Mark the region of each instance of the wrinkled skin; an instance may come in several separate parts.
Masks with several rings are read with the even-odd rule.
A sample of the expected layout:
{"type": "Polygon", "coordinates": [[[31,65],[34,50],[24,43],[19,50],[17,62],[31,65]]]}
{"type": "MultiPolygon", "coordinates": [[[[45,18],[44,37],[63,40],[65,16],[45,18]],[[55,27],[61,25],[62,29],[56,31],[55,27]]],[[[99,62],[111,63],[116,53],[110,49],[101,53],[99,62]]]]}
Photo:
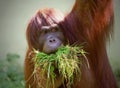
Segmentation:
{"type": "Polygon", "coordinates": [[[63,44],[64,44],[64,36],[61,30],[58,26],[59,25],[54,25],[56,26],[49,26],[51,27],[47,26],[43,27],[42,28],[39,39],[39,44],[42,46],[40,47],[44,47],[43,48],[41,51],[48,54],[50,53],[54,53],[58,48],[59,47],[63,44]]]}

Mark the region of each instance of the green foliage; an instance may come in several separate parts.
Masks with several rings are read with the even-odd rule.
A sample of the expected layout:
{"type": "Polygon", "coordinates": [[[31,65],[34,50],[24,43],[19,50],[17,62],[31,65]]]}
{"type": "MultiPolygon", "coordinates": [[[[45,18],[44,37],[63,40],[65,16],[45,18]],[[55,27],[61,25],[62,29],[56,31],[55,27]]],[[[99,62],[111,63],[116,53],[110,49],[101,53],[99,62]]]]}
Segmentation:
{"type": "Polygon", "coordinates": [[[20,57],[19,55],[15,54],[7,54],[6,59],[0,59],[0,88],[24,88],[24,80],[22,79],[24,79],[23,75],[23,71],[22,68],[18,62],[18,61],[20,57]]]}
{"type": "Polygon", "coordinates": [[[120,68],[116,68],[115,70],[114,68],[114,72],[118,85],[119,88],[120,88],[120,68]]]}
{"type": "Polygon", "coordinates": [[[43,70],[41,71],[47,72],[47,79],[48,81],[52,80],[53,87],[54,85],[54,80],[56,76],[55,72],[53,71],[57,68],[59,72],[59,74],[61,74],[63,81],[67,81],[67,84],[69,88],[70,86],[73,82],[74,78],[74,74],[79,75],[80,75],[81,71],[80,73],[80,69],[79,65],[81,64],[81,58],[79,57],[83,56],[81,57],[85,57],[85,53],[87,53],[81,48],[83,47],[78,46],[80,47],[76,46],[72,47],[68,45],[66,46],[64,46],[60,47],[56,53],[52,54],[49,55],[42,52],[41,52],[34,50],[35,56],[34,58],[33,56],[34,63],[35,61],[34,76],[37,73],[37,75],[38,75],[37,71],[36,71],[39,67],[43,70]]]}

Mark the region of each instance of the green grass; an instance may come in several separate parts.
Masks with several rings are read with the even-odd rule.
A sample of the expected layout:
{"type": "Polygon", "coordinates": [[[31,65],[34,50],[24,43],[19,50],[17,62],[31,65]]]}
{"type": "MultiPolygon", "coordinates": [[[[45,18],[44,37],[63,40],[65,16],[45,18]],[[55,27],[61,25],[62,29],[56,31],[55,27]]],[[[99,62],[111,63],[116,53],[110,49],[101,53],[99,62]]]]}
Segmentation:
{"type": "Polygon", "coordinates": [[[33,60],[35,64],[34,73],[32,74],[37,75],[35,74],[39,75],[41,74],[37,72],[39,71],[35,71],[39,68],[42,69],[43,73],[47,73],[47,82],[51,80],[52,82],[53,87],[54,85],[54,81],[56,77],[57,74],[55,73],[55,69],[58,69],[59,73],[59,75],[60,73],[63,80],[64,81],[62,82],[67,81],[68,88],[71,84],[72,84],[74,79],[74,75],[79,75],[80,78],[81,75],[80,66],[82,62],[81,58],[82,60],[82,58],[86,58],[85,55],[86,52],[82,49],[82,46],[76,46],[72,47],[68,45],[66,46],[64,46],[60,47],[56,53],[52,54],[49,55],[42,52],[41,52],[34,50],[35,56],[34,58],[33,56],[33,60]]]}

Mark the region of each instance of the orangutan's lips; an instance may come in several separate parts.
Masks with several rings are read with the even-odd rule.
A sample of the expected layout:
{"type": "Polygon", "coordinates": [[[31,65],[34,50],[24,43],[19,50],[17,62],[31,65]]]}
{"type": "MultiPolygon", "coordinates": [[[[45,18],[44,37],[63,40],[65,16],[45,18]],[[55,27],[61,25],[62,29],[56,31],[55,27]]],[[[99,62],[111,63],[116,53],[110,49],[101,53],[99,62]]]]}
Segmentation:
{"type": "Polygon", "coordinates": [[[58,50],[58,48],[64,45],[62,44],[60,44],[59,47],[56,48],[53,48],[53,50],[51,50],[51,52],[47,54],[55,54],[58,50]]]}

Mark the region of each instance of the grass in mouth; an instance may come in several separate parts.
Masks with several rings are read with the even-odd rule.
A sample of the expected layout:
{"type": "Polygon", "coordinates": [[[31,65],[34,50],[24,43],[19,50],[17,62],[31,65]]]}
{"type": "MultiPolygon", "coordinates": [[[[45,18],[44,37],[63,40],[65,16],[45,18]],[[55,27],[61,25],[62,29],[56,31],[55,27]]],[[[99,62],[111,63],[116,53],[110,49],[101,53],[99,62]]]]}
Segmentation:
{"type": "MultiPolygon", "coordinates": [[[[65,46],[61,46],[56,53],[52,54],[49,55],[42,52],[40,52],[34,49],[33,51],[35,55],[32,60],[33,60],[35,65],[34,68],[34,73],[32,74],[36,75],[36,74],[38,75],[37,78],[39,78],[39,74],[40,75],[43,75],[41,76],[40,77],[43,77],[43,80],[45,75],[46,75],[46,88],[49,88],[48,84],[50,80],[53,83],[51,84],[53,88],[54,88],[55,82],[55,81],[57,74],[55,73],[55,69],[57,69],[62,78],[63,84],[65,80],[67,83],[67,87],[70,87],[72,84],[74,79],[74,75],[78,75],[79,74],[80,76],[78,77],[82,76],[80,74],[81,74],[80,65],[82,62],[81,57],[82,57],[86,58],[85,54],[87,53],[82,49],[82,46],[73,46],[75,47],[67,45],[65,46]],[[38,72],[39,70],[37,69],[41,69],[41,72],[40,73],[38,72]]],[[[37,84],[39,84],[40,87],[42,85],[41,81],[37,84]]]]}

